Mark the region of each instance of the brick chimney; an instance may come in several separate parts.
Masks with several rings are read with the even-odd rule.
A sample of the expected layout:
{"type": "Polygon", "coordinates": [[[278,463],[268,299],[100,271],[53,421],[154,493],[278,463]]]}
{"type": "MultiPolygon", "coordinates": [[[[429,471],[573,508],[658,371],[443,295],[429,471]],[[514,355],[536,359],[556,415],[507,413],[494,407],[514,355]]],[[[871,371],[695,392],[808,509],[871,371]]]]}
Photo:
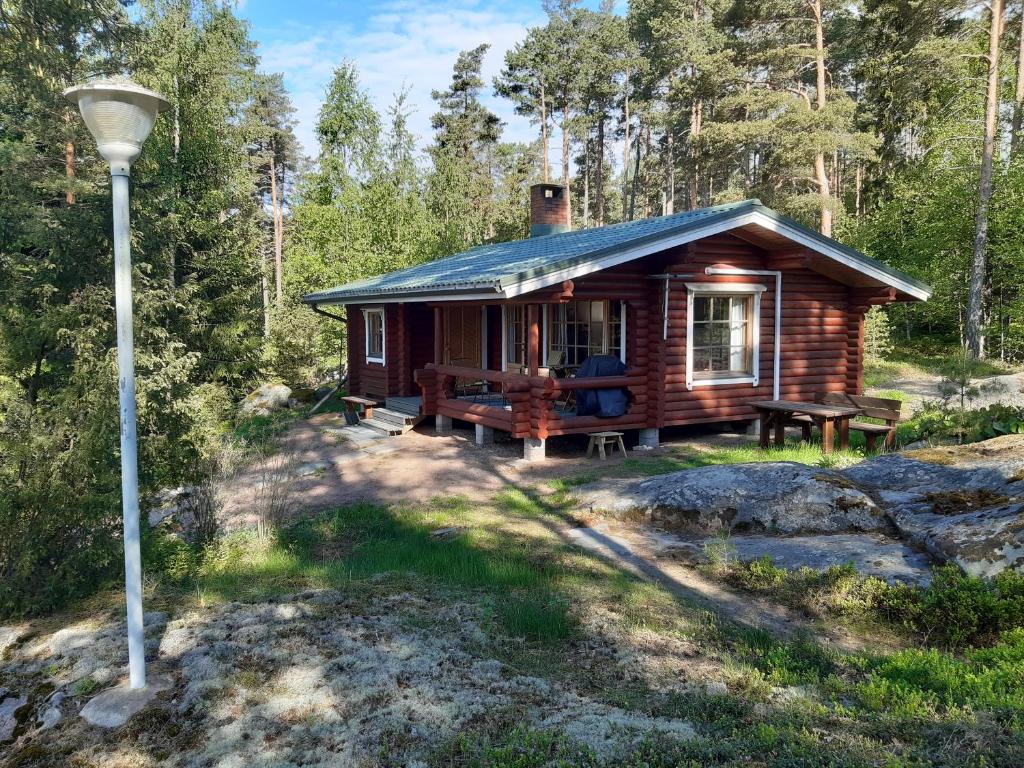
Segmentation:
{"type": "Polygon", "coordinates": [[[530,236],[533,237],[570,231],[570,222],[569,193],[567,187],[560,184],[544,183],[538,183],[530,187],[530,236]]]}

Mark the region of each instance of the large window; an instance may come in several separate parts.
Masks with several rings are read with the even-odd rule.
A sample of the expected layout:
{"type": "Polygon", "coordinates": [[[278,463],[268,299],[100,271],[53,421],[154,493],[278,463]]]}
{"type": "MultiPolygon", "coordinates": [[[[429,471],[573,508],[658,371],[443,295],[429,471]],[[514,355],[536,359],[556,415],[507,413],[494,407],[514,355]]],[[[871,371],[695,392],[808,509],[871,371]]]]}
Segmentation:
{"type": "Polygon", "coordinates": [[[760,296],[763,286],[727,284],[688,284],[687,382],[690,387],[703,384],[751,382],[756,386],[758,378],[759,316],[760,296]]]}
{"type": "Polygon", "coordinates": [[[365,350],[366,362],[385,364],[385,333],[384,312],[383,308],[363,309],[365,333],[365,350]]]}
{"type": "Polygon", "coordinates": [[[546,334],[547,352],[546,363],[575,369],[588,357],[593,355],[608,354],[617,356],[624,360],[624,303],[617,301],[573,301],[564,304],[552,305],[548,308],[546,334]]]}
{"type": "Polygon", "coordinates": [[[693,368],[695,377],[727,374],[751,374],[752,341],[750,331],[751,320],[750,311],[752,300],[750,296],[727,296],[697,295],[694,299],[693,342],[693,368]]]}

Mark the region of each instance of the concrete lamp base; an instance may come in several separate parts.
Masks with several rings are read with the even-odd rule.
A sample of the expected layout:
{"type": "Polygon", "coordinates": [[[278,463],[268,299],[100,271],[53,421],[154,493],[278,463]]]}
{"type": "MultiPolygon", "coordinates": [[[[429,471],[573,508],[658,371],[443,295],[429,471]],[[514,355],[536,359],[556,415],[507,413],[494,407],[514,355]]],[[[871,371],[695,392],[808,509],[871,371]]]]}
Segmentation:
{"type": "Polygon", "coordinates": [[[89,701],[81,711],[82,718],[93,725],[105,728],[117,728],[121,726],[151,703],[158,693],[171,688],[170,680],[163,677],[152,677],[144,688],[130,689],[126,682],[102,692],[89,701]]]}

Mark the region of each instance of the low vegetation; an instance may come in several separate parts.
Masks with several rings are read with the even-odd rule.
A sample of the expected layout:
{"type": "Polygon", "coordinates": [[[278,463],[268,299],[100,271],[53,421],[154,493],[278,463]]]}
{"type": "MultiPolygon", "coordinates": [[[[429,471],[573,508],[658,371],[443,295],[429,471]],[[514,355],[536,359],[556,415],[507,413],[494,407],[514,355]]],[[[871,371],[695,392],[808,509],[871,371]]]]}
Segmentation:
{"type": "Polygon", "coordinates": [[[954,566],[936,567],[931,583],[923,588],[900,583],[890,584],[878,578],[860,576],[852,566],[836,566],[822,571],[806,568],[790,571],[778,567],[767,557],[743,563],[728,556],[728,543],[726,539],[710,551],[709,572],[732,586],[790,606],[818,619],[847,621],[860,626],[886,627],[902,636],[906,642],[952,651],[995,645],[1005,633],[1024,630],[1024,575],[1009,570],[990,580],[968,576],[954,566]]]}
{"type": "MultiPolygon", "coordinates": [[[[430,601],[477,604],[490,624],[475,653],[623,710],[688,721],[695,727],[694,738],[680,739],[654,735],[635,743],[613,762],[619,766],[743,766],[754,764],[778,766],[1015,766],[1024,758],[1024,577],[1007,575],[988,583],[949,569],[936,570],[931,588],[917,589],[861,578],[851,568],[787,572],[764,560],[742,565],[720,557],[711,575],[736,589],[798,608],[814,619],[843,622],[854,632],[870,623],[888,628],[900,650],[841,651],[806,633],[784,637],[734,624],[572,547],[561,535],[569,524],[572,486],[589,478],[581,476],[554,484],[554,491],[509,487],[482,505],[459,497],[440,497],[429,503],[391,506],[353,505],[282,527],[277,537],[262,542],[249,533],[230,534],[201,552],[180,543],[165,548],[150,582],[150,605],[205,606],[279,599],[310,589],[333,588],[355,600],[412,593],[428,607],[404,620],[447,631],[431,622],[430,601]]],[[[525,726],[516,711],[499,711],[434,747],[428,765],[503,768],[610,765],[608,757],[549,728],[525,726]]],[[[393,766],[404,742],[382,745],[378,766],[393,766]]],[[[233,681],[258,697],[263,679],[233,681]]],[[[643,463],[621,471],[649,473],[666,466],[643,463]]]]}

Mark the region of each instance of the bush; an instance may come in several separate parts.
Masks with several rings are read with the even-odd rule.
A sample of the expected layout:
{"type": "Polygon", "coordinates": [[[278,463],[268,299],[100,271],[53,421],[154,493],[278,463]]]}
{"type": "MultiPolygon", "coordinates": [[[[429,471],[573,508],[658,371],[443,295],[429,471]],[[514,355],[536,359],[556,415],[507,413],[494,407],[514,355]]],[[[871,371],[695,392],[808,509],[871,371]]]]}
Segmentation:
{"type": "Polygon", "coordinates": [[[73,599],[90,594],[115,574],[121,559],[121,548],[119,496],[112,493],[74,493],[72,488],[55,478],[52,484],[6,487],[0,497],[0,618],[45,613],[73,599]]]}
{"type": "Polygon", "coordinates": [[[1002,634],[1024,628],[1024,574],[1007,570],[991,580],[969,576],[953,565],[934,569],[932,583],[924,588],[901,584],[890,585],[877,578],[863,578],[849,565],[818,571],[807,568],[789,572],[777,567],[766,557],[749,562],[727,565],[724,574],[726,581],[749,592],[768,593],[776,599],[817,616],[872,616],[935,647],[953,649],[992,645],[1002,634]]]}

